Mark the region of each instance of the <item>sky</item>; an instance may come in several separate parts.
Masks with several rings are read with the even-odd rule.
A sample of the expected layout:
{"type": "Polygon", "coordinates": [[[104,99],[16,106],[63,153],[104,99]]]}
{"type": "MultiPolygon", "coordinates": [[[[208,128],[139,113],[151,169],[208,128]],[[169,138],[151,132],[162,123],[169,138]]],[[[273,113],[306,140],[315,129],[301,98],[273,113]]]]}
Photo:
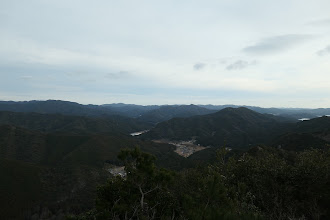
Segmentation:
{"type": "Polygon", "coordinates": [[[138,0],[93,0],[0,0],[0,100],[44,100],[53,99],[73,101],[86,104],[127,103],[147,105],[154,104],[208,104],[221,105],[226,104],[251,105],[265,107],[306,107],[311,108],[330,107],[330,0],[202,0],[198,1],[188,0],[138,0]]]}

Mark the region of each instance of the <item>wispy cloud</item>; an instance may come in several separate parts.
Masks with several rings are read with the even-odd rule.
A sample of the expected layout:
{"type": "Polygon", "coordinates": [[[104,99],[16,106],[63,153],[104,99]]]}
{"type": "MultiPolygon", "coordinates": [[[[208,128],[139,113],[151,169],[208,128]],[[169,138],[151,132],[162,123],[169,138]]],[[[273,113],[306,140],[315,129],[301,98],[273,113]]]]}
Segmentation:
{"type": "Polygon", "coordinates": [[[330,54],[330,45],[327,46],[327,47],[323,49],[318,51],[317,53],[319,56],[323,56],[328,55],[330,54]]]}
{"type": "Polygon", "coordinates": [[[126,76],[132,75],[127,71],[121,71],[117,72],[114,72],[106,74],[106,78],[114,79],[118,79],[128,77],[126,76]]]}
{"type": "Polygon", "coordinates": [[[204,67],[205,69],[206,64],[204,63],[199,62],[201,63],[197,63],[193,66],[194,70],[198,71],[203,69],[204,67]]]}
{"type": "Polygon", "coordinates": [[[27,75],[23,76],[18,77],[23,80],[32,80],[33,78],[33,76],[27,75]]]}
{"type": "Polygon", "coordinates": [[[249,66],[254,65],[256,65],[256,61],[255,60],[251,62],[242,60],[237,60],[226,67],[227,70],[238,70],[246,68],[249,66]]]}
{"type": "Polygon", "coordinates": [[[247,53],[258,54],[267,54],[279,52],[286,50],[294,46],[304,42],[312,38],[312,36],[310,35],[290,34],[286,35],[283,35],[266,38],[255,44],[247,47],[242,50],[247,53]]]}
{"type": "Polygon", "coordinates": [[[330,26],[330,18],[326,19],[314,20],[312,21],[307,23],[306,25],[313,26],[330,26]]]}

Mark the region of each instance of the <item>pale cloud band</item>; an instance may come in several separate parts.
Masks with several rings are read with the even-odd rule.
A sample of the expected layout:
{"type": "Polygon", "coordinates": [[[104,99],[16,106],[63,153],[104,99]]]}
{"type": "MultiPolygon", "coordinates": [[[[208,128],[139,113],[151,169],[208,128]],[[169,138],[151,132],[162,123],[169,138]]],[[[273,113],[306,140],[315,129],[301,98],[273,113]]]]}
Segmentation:
{"type": "Polygon", "coordinates": [[[287,50],[295,46],[305,42],[313,38],[309,35],[290,34],[288,35],[283,35],[266,38],[255,44],[247,47],[242,50],[247,53],[258,54],[262,54],[260,55],[275,53],[287,50]]]}
{"type": "Polygon", "coordinates": [[[330,45],[328,46],[323,49],[318,51],[317,54],[320,56],[330,55],[330,45]]]}

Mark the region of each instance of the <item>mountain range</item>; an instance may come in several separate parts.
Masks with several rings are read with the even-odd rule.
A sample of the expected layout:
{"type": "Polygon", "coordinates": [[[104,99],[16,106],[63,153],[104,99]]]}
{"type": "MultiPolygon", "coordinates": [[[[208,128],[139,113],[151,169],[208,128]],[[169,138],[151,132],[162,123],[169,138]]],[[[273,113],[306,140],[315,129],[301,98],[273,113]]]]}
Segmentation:
{"type": "Polygon", "coordinates": [[[50,100],[46,101],[12,102],[0,102],[0,172],[1,176],[0,187],[0,216],[5,219],[32,219],[63,218],[66,213],[79,213],[92,207],[97,186],[104,183],[111,176],[106,168],[109,164],[118,165],[117,155],[121,149],[139,147],[144,151],[157,156],[157,165],[174,170],[179,170],[196,166],[202,163],[207,163],[216,158],[218,147],[225,146],[231,148],[233,152],[244,152],[254,146],[268,145],[274,148],[292,151],[299,151],[311,148],[328,148],[330,141],[330,117],[316,117],[329,114],[328,109],[280,109],[270,108],[204,105],[174,105],[152,106],[130,105],[121,103],[104,105],[83,105],[72,102],[50,100]],[[153,142],[162,139],[170,141],[195,140],[197,144],[210,147],[197,152],[186,158],[180,156],[173,151],[177,148],[170,144],[153,142]],[[149,130],[138,137],[132,137],[129,133],[149,130]],[[297,121],[301,116],[313,118],[305,121],[297,121]]]}
{"type": "Polygon", "coordinates": [[[305,121],[298,121],[288,118],[266,114],[261,114],[244,107],[236,108],[229,107],[212,114],[197,116],[186,118],[174,118],[165,122],[161,122],[148,132],[142,135],[141,138],[150,139],[185,140],[195,140],[199,145],[215,147],[225,146],[238,149],[242,149],[260,144],[277,146],[281,145],[286,146],[285,141],[284,134],[300,134],[309,135],[313,138],[311,143],[325,144],[329,140],[330,128],[329,117],[326,116],[305,121]]]}
{"type": "Polygon", "coordinates": [[[307,118],[313,118],[325,115],[330,115],[330,108],[306,109],[308,108],[264,108],[252,106],[226,105],[153,105],[147,106],[121,103],[98,105],[84,105],[73,102],[57,100],[48,100],[46,101],[25,101],[21,102],[7,101],[0,101],[0,111],[27,112],[32,112],[46,114],[58,114],[93,117],[100,117],[112,115],[119,115],[132,118],[138,118],[142,121],[150,122],[153,125],[160,122],[168,120],[175,117],[187,117],[195,115],[201,115],[208,114],[230,107],[235,108],[244,107],[259,113],[264,113],[296,119],[307,118]]]}

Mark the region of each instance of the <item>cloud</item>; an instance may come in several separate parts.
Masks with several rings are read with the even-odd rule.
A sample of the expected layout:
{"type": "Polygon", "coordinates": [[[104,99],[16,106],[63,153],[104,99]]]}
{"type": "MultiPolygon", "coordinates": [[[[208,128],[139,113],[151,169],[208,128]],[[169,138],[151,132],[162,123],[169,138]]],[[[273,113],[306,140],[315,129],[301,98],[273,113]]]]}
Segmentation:
{"type": "Polygon", "coordinates": [[[275,36],[270,38],[266,38],[255,44],[256,45],[249,46],[243,49],[243,51],[247,53],[258,54],[267,54],[279,52],[286,50],[292,47],[308,40],[312,38],[311,37],[310,35],[288,34],[290,35],[285,35],[275,36]]]}
{"type": "Polygon", "coordinates": [[[330,19],[321,19],[319,20],[315,20],[307,23],[306,25],[313,26],[330,26],[330,19]]]}
{"type": "Polygon", "coordinates": [[[204,63],[197,63],[193,66],[194,70],[198,71],[203,69],[204,67],[205,69],[206,64],[204,63]]]}
{"type": "Polygon", "coordinates": [[[220,65],[221,64],[224,65],[230,63],[231,62],[233,58],[232,57],[228,57],[226,58],[222,58],[218,61],[220,65]]]}
{"type": "Polygon", "coordinates": [[[33,76],[27,75],[25,76],[20,76],[19,78],[23,80],[32,80],[33,78],[33,76]]]}
{"type": "Polygon", "coordinates": [[[227,70],[238,70],[246,68],[249,66],[254,65],[256,65],[256,61],[249,62],[247,61],[241,60],[237,60],[226,67],[227,70]]]}
{"type": "Polygon", "coordinates": [[[127,71],[120,71],[118,72],[110,73],[106,74],[106,78],[114,79],[118,79],[127,77],[127,76],[131,74],[127,71]]]}
{"type": "Polygon", "coordinates": [[[320,56],[324,56],[330,54],[330,45],[327,46],[327,47],[323,49],[318,51],[317,54],[320,56]]]}

